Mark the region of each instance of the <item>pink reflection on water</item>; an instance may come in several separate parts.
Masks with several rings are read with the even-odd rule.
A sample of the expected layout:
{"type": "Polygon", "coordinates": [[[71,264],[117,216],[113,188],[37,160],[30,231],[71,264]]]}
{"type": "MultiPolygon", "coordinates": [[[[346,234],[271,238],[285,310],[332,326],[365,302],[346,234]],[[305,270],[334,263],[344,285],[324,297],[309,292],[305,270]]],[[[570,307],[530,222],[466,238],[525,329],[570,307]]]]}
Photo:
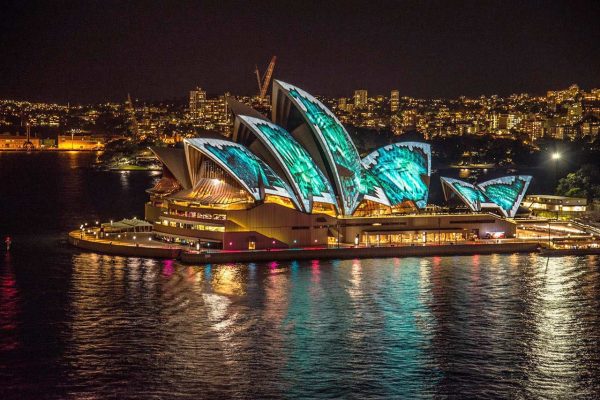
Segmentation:
{"type": "Polygon", "coordinates": [[[275,273],[277,268],[278,268],[279,264],[275,261],[272,262],[268,264],[271,273],[275,273]]]}
{"type": "Polygon", "coordinates": [[[6,351],[13,350],[19,347],[20,343],[17,333],[17,319],[19,294],[14,273],[11,266],[10,253],[6,253],[4,260],[5,262],[6,270],[2,271],[0,275],[0,330],[5,338],[0,345],[0,351],[6,351]]]}
{"type": "Polygon", "coordinates": [[[317,284],[320,280],[320,265],[319,260],[312,260],[311,262],[312,280],[313,282],[317,282],[317,284]]]}
{"type": "Polygon", "coordinates": [[[167,277],[169,277],[173,274],[174,270],[173,260],[164,260],[163,263],[163,275],[167,277]]]}
{"type": "Polygon", "coordinates": [[[320,273],[320,265],[319,260],[312,260],[311,262],[311,266],[313,273],[320,273]]]}

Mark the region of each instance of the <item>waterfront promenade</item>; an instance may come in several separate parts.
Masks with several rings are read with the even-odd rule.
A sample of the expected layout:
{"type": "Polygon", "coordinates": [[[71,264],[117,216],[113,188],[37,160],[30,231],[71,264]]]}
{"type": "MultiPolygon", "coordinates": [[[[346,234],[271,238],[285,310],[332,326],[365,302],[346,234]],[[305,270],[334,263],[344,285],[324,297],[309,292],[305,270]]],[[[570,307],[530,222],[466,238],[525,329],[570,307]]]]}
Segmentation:
{"type": "Polygon", "coordinates": [[[108,238],[98,238],[95,234],[83,233],[79,230],[75,230],[70,232],[68,236],[69,243],[81,249],[102,253],[114,255],[131,256],[158,258],[169,258],[178,259],[182,251],[182,246],[175,245],[149,240],[152,237],[152,233],[137,233],[126,236],[119,238],[116,236],[108,238]]]}
{"type": "Polygon", "coordinates": [[[136,233],[134,241],[132,233],[126,238],[99,239],[95,234],[82,234],[80,230],[76,230],[69,233],[68,242],[79,248],[96,252],[117,255],[128,256],[178,259],[185,263],[197,264],[213,263],[254,262],[325,259],[381,258],[396,257],[445,256],[460,255],[530,253],[539,251],[540,244],[536,241],[514,241],[508,240],[496,243],[491,241],[467,242],[455,244],[440,244],[369,247],[319,247],[288,249],[240,251],[225,251],[221,250],[201,251],[196,251],[187,247],[150,240],[151,233],[136,233]]]}

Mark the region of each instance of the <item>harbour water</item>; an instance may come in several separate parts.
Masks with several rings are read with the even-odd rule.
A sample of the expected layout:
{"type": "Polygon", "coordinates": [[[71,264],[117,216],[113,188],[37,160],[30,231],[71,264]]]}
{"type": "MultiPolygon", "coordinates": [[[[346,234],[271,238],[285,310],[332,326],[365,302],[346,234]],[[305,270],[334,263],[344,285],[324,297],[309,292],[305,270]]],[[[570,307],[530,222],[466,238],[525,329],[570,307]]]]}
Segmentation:
{"type": "Polygon", "coordinates": [[[151,172],[102,172],[84,168],[96,156],[88,153],[16,154],[0,153],[0,234],[14,238],[10,253],[0,252],[0,399],[172,398],[595,398],[600,391],[600,257],[545,258],[535,255],[505,255],[213,265],[186,266],[170,261],[107,256],[77,251],[67,245],[62,234],[80,223],[142,215],[145,191],[159,175],[151,172]]]}

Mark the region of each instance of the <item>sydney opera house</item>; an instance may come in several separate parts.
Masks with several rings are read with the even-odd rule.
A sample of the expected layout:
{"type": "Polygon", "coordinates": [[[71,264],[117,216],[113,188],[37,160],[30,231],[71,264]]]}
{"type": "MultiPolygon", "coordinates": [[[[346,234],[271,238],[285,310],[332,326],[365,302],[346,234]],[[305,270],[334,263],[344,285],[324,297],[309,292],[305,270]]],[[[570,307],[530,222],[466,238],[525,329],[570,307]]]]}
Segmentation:
{"type": "Polygon", "coordinates": [[[428,144],[416,142],[400,142],[382,147],[361,158],[348,133],[332,112],[313,96],[299,88],[276,80],[273,85],[272,121],[246,105],[231,100],[230,107],[235,116],[234,133],[230,139],[216,135],[184,140],[183,148],[151,148],[163,165],[163,176],[149,191],[150,199],[146,206],[146,219],[153,222],[157,239],[205,248],[221,248],[229,250],[305,247],[342,244],[381,245],[452,242],[493,234],[511,237],[517,228],[513,219],[529,183],[530,177],[508,177],[475,185],[449,178],[441,178],[447,201],[462,203],[466,212],[437,214],[426,212],[431,171],[431,150],[428,144]]]}

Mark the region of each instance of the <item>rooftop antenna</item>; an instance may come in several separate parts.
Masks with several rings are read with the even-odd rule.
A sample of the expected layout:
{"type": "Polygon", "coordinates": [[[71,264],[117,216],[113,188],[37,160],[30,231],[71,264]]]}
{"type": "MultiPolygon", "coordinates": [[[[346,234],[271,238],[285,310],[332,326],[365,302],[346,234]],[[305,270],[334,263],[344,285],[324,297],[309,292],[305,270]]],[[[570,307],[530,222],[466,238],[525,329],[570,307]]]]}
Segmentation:
{"type": "Polygon", "coordinates": [[[132,101],[130,94],[128,92],[126,104],[126,108],[130,115],[131,121],[131,129],[133,134],[136,139],[139,138],[138,125],[135,113],[135,108],[132,101]]]}

